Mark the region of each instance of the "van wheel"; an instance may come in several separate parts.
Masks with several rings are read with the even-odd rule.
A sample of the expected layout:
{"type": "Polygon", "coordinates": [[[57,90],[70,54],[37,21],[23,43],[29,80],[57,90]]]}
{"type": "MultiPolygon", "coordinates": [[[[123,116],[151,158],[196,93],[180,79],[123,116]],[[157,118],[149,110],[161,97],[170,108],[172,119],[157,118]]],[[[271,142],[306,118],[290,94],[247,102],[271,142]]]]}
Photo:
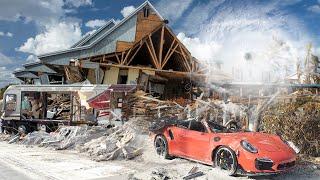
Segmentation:
{"type": "Polygon", "coordinates": [[[166,139],[163,135],[160,135],[156,136],[154,143],[154,146],[157,154],[163,158],[166,159],[171,159],[173,158],[169,155],[168,150],[168,144],[166,139]]]}
{"type": "Polygon", "coordinates": [[[223,147],[218,148],[218,149],[215,154],[215,157],[214,162],[216,167],[218,167],[225,172],[230,176],[235,175],[237,170],[238,162],[237,164],[237,159],[235,154],[234,151],[227,147],[221,146],[223,147]]]}

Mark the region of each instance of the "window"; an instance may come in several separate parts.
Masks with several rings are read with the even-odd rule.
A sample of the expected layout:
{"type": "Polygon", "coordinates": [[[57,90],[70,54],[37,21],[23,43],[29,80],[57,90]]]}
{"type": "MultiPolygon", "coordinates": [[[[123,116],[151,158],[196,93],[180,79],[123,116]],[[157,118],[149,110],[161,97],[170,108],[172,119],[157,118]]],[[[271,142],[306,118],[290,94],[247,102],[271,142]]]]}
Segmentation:
{"type": "Polygon", "coordinates": [[[194,120],[192,120],[191,123],[190,130],[192,130],[200,132],[206,132],[206,130],[204,126],[201,122],[194,120]]]}
{"type": "Polygon", "coordinates": [[[21,95],[21,115],[26,119],[41,119],[43,116],[43,95],[39,92],[22,92],[21,95]]]}
{"type": "Polygon", "coordinates": [[[127,84],[128,76],[128,70],[126,69],[120,69],[118,79],[118,84],[127,84]]]}
{"type": "Polygon", "coordinates": [[[177,126],[181,128],[188,129],[190,124],[190,121],[178,121],[178,122],[177,126]]]}
{"type": "Polygon", "coordinates": [[[5,111],[8,112],[12,112],[16,110],[16,106],[17,102],[16,99],[17,101],[17,96],[14,94],[8,94],[7,96],[6,94],[5,101],[5,111]]]}
{"type": "Polygon", "coordinates": [[[148,17],[149,15],[149,9],[148,8],[144,8],[144,17],[148,17]]]}
{"type": "Polygon", "coordinates": [[[121,75],[119,78],[119,84],[126,84],[127,82],[128,76],[126,75],[121,75]]]}

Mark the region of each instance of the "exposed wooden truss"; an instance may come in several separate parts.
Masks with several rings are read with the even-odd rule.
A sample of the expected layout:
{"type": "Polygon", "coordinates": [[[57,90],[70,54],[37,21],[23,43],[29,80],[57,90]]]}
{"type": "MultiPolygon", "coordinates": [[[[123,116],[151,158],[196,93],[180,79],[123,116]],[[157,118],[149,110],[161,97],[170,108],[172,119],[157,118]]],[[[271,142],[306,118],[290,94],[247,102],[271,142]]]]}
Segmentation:
{"type": "Polygon", "coordinates": [[[137,42],[130,48],[121,52],[115,52],[103,55],[92,57],[90,57],[90,61],[93,61],[103,63],[108,63],[117,65],[130,66],[135,66],[131,63],[138,59],[136,55],[143,54],[143,57],[147,59],[154,69],[161,70],[171,70],[185,72],[190,72],[203,73],[200,71],[199,64],[196,60],[187,49],[179,40],[174,34],[164,23],[160,26],[137,42]],[[148,55],[151,58],[147,58],[148,55]]]}

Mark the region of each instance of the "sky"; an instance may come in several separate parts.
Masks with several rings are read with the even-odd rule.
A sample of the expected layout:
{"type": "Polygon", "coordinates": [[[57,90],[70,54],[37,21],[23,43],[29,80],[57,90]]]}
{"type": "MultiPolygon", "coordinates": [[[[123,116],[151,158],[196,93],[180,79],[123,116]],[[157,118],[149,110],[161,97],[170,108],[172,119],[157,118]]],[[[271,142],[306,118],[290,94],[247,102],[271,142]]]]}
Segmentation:
{"type": "MultiPolygon", "coordinates": [[[[222,64],[223,69],[237,77],[248,78],[253,81],[258,79],[252,78],[253,74],[258,74],[259,79],[267,77],[270,73],[277,72],[279,76],[284,76],[294,72],[296,64],[301,63],[306,53],[306,47],[308,43],[312,43],[312,53],[320,56],[320,0],[181,0],[150,0],[163,17],[169,20],[169,25],[179,38],[187,47],[195,57],[204,62],[212,64],[222,64]]],[[[133,11],[137,7],[145,0],[32,0],[25,1],[19,0],[0,0],[0,87],[17,81],[11,73],[15,70],[21,69],[23,64],[31,62],[38,61],[37,55],[68,48],[88,33],[92,32],[112,18],[118,22],[133,11]]]]}

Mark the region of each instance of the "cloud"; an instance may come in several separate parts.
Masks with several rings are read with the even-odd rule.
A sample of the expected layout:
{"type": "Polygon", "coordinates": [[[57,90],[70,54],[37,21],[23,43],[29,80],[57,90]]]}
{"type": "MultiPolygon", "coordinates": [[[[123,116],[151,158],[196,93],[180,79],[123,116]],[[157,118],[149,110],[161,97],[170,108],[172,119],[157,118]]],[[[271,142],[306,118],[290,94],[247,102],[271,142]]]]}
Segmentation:
{"type": "Polygon", "coordinates": [[[296,63],[306,54],[300,49],[305,49],[305,45],[311,40],[305,27],[296,17],[289,15],[281,9],[276,1],[271,2],[259,3],[248,0],[244,0],[240,3],[232,4],[228,1],[219,1],[213,10],[210,5],[199,4],[192,9],[190,14],[186,16],[185,22],[179,30],[185,33],[179,33],[178,37],[190,50],[192,54],[200,60],[212,64],[216,62],[223,62],[222,69],[226,72],[234,75],[235,80],[240,81],[264,81],[271,76],[270,81],[279,81],[287,75],[294,73],[296,63]],[[245,55],[250,55],[249,62],[245,55]],[[198,28],[193,26],[195,23],[198,28]]]}
{"type": "Polygon", "coordinates": [[[26,1],[16,0],[3,0],[1,1],[0,12],[0,20],[14,21],[23,20],[27,22],[29,22],[33,20],[37,22],[38,23],[43,23],[51,21],[60,17],[64,14],[64,12],[63,8],[64,4],[63,0],[57,0],[53,1],[49,0],[30,0],[26,1]]]}
{"type": "Polygon", "coordinates": [[[13,34],[10,32],[6,32],[8,33],[2,32],[0,30],[0,36],[13,37],[13,34]]]}
{"type": "Polygon", "coordinates": [[[13,21],[17,21],[21,20],[27,22],[33,21],[36,23],[41,25],[59,21],[61,17],[64,17],[66,13],[73,13],[77,11],[73,8],[78,8],[82,6],[89,6],[93,5],[92,0],[29,0],[25,1],[17,0],[1,0],[0,13],[0,20],[13,21]]]}
{"type": "Polygon", "coordinates": [[[16,79],[12,73],[12,70],[5,68],[7,67],[1,66],[0,67],[0,88],[5,86],[9,84],[18,83],[19,81],[17,78],[16,79]]]}
{"type": "Polygon", "coordinates": [[[96,20],[91,20],[85,23],[85,26],[89,27],[95,29],[93,28],[98,28],[106,24],[108,22],[106,20],[98,19],[94,19],[96,20]]]}
{"type": "MultiPolygon", "coordinates": [[[[315,13],[320,13],[320,5],[315,5],[308,7],[308,10],[315,13]]],[[[319,3],[320,3],[320,2],[319,1],[319,3]]]]}
{"type": "Polygon", "coordinates": [[[160,14],[162,14],[164,18],[174,22],[179,19],[192,3],[194,1],[192,0],[174,0],[176,1],[168,0],[160,0],[156,5],[157,10],[159,10],[160,14]]]}
{"type": "Polygon", "coordinates": [[[13,37],[13,34],[9,32],[7,32],[6,36],[11,37],[13,37]]]}
{"type": "Polygon", "coordinates": [[[92,1],[93,0],[66,0],[66,5],[72,6],[77,8],[81,6],[91,6],[93,4],[92,1]]]}
{"type": "Polygon", "coordinates": [[[217,0],[215,1],[210,1],[209,4],[205,3],[201,3],[196,6],[188,13],[184,19],[182,27],[180,29],[189,34],[194,34],[200,31],[203,25],[204,27],[207,23],[205,22],[209,20],[209,19],[216,10],[217,7],[225,2],[225,0],[217,0]]]}
{"type": "Polygon", "coordinates": [[[277,2],[278,4],[284,6],[293,5],[298,3],[302,1],[303,0],[281,0],[277,2]]]}
{"type": "Polygon", "coordinates": [[[38,62],[41,60],[36,57],[38,56],[31,54],[33,55],[29,55],[26,60],[28,63],[34,62],[38,62]]]}
{"type": "Polygon", "coordinates": [[[78,41],[81,37],[81,31],[79,22],[69,22],[65,21],[57,24],[47,25],[45,26],[45,30],[41,33],[33,37],[28,38],[28,40],[21,46],[16,50],[23,52],[37,55],[50,52],[64,49],[68,48],[73,44],[78,41]]]}
{"type": "Polygon", "coordinates": [[[10,83],[15,83],[19,81],[12,75],[12,70],[7,68],[6,66],[13,64],[13,60],[2,53],[0,51],[0,87],[2,87],[10,83]]]}
{"type": "Polygon", "coordinates": [[[221,47],[220,45],[212,41],[213,42],[201,42],[201,40],[200,39],[196,37],[194,38],[188,37],[183,33],[182,32],[178,34],[177,37],[192,53],[192,55],[198,59],[200,59],[203,61],[208,61],[212,60],[211,57],[213,57],[218,51],[221,47]]]}
{"type": "Polygon", "coordinates": [[[3,65],[1,66],[11,64],[13,63],[13,60],[2,53],[0,51],[0,66],[3,65]]]}
{"type": "Polygon", "coordinates": [[[128,6],[124,7],[121,11],[121,15],[122,13],[123,17],[127,17],[129,15],[134,11],[135,11],[136,8],[133,6],[128,6]]]}

